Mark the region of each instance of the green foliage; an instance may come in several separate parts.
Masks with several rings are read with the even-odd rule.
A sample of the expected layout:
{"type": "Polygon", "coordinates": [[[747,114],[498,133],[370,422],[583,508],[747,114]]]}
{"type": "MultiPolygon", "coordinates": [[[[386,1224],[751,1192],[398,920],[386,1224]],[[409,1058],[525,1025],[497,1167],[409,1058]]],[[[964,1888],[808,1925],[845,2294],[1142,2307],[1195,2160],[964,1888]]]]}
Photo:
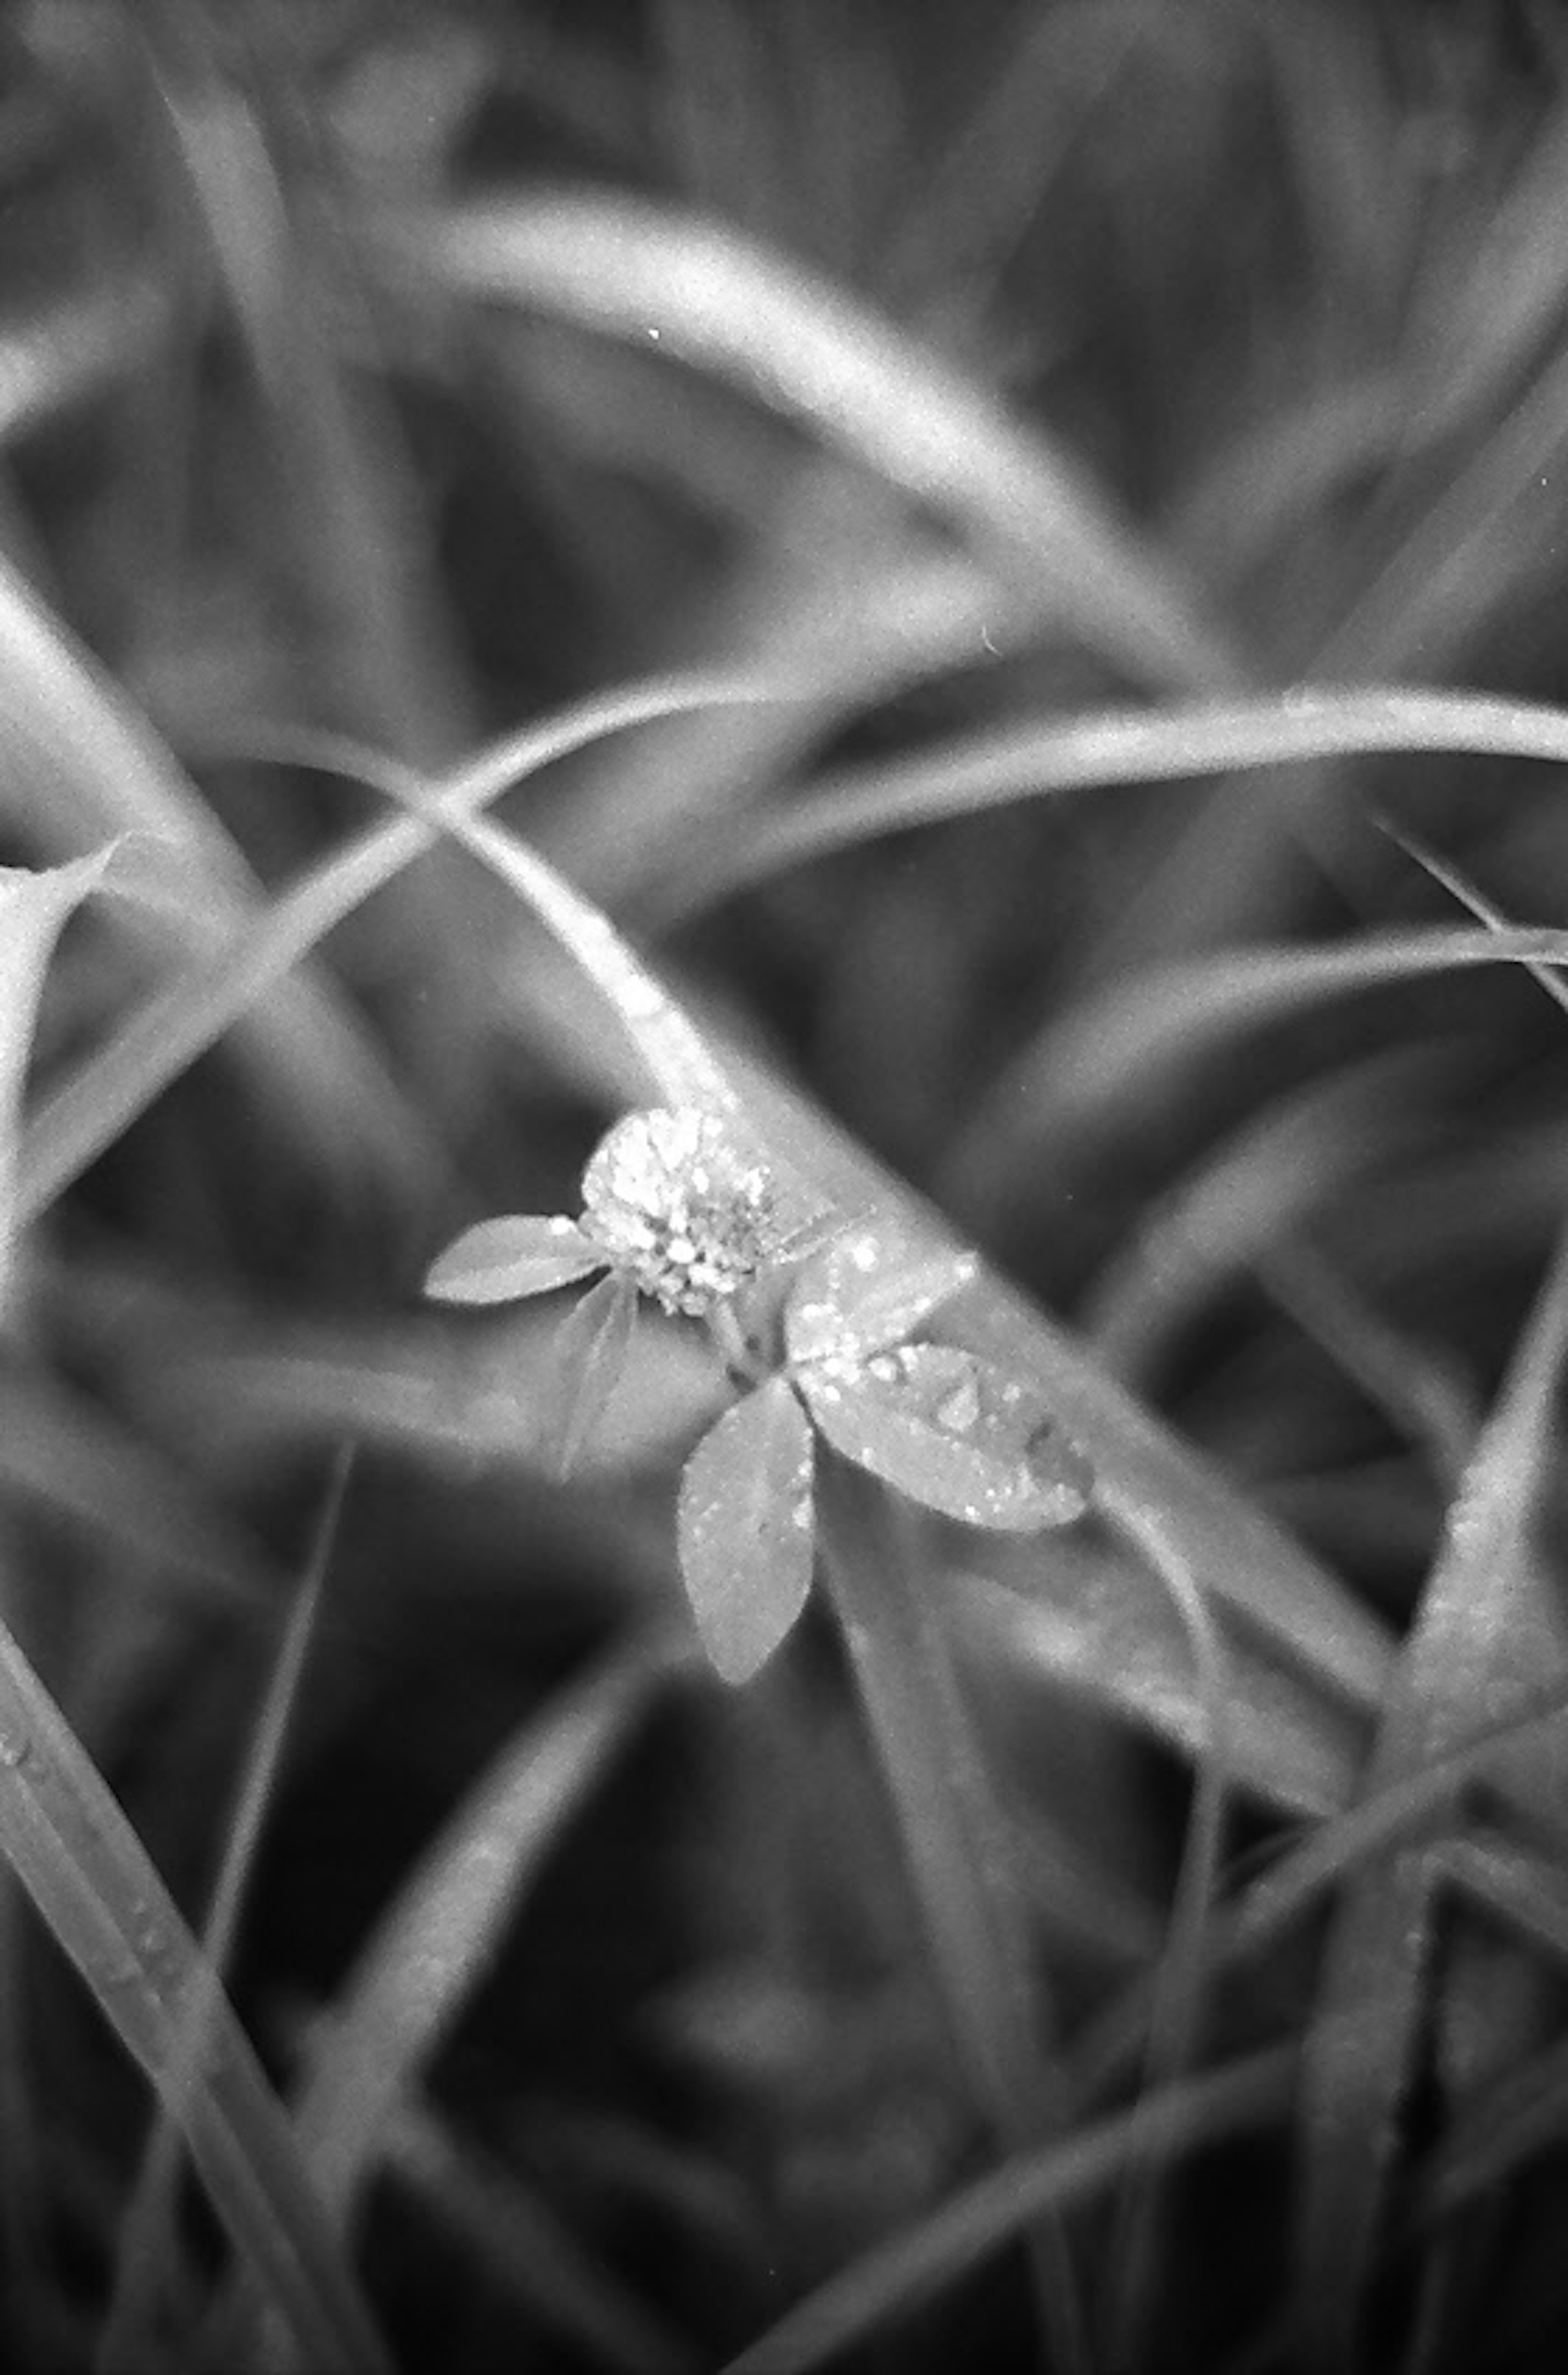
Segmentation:
{"type": "Polygon", "coordinates": [[[1568,48],[1552,8],[1023,0],[643,0],[626,7],[161,3],[14,9],[0,40],[0,2362],[6,2369],[704,2369],[1527,2370],[1560,2361],[1568,1920],[1562,1404],[1568,553],[1568,48]]]}

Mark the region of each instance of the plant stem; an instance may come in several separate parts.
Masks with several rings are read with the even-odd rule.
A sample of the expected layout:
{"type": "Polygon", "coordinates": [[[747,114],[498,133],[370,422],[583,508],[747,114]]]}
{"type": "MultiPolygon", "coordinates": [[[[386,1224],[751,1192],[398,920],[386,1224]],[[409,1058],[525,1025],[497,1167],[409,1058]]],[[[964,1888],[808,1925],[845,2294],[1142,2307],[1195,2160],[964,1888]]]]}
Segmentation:
{"type": "MultiPolygon", "coordinates": [[[[1011,2154],[1038,2146],[1058,2125],[1062,2091],[1039,2036],[1040,2002],[1008,1869],[1009,1851],[989,1792],[941,1624],[914,1590],[891,1535],[892,1514],[881,1487],[819,1443],[818,1503],[825,1585],[844,1634],[874,1745],[890,1795],[953,2043],[976,2102],[1000,2150],[1011,2154]]],[[[1034,2222],[1026,2237],[1032,2282],[1050,2366],[1061,2375],[1086,2375],[1089,2357],[1079,2290],[1062,2226],[1051,2214],[1034,2222]]]]}

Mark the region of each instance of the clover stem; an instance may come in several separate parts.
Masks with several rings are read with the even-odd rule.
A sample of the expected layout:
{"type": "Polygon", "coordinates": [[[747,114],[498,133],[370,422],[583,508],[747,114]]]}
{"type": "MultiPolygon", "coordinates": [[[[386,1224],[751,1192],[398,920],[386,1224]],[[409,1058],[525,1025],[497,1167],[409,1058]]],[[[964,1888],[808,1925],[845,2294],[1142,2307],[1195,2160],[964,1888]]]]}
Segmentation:
{"type": "MultiPolygon", "coordinates": [[[[939,1617],[916,1591],[891,1530],[897,1518],[881,1486],[819,1442],[817,1500],[824,1584],[844,1635],[873,1743],[892,1802],[949,2028],[977,2108],[1004,2152],[1034,2148],[1058,2125],[1064,2089],[1037,2030],[1039,1992],[1009,1871],[1008,1843],[984,1776],[939,1617]]],[[[1082,2375],[1090,2362],[1078,2285],[1062,2226],[1052,2215],[1035,2221],[1027,2238],[1032,2279],[1049,2365],[1063,2375],[1082,2375]]]]}

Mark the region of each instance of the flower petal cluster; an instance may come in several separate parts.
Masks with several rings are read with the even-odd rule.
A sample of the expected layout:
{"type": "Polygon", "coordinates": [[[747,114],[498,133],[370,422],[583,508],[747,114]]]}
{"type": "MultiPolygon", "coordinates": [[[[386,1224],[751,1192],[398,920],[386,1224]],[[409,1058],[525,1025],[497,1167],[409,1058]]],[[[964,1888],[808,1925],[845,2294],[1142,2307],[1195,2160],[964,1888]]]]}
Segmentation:
{"type": "Polygon", "coordinates": [[[538,1294],[604,1271],[619,1274],[673,1315],[704,1317],[756,1278],[783,1247],[768,1172],[744,1154],[722,1117],[700,1109],[655,1109],[631,1112],[616,1124],[595,1152],[584,1176],[582,1216],[503,1215],[464,1232],[430,1268],[424,1291],[437,1299],[469,1304],[499,1304],[538,1294]]]}

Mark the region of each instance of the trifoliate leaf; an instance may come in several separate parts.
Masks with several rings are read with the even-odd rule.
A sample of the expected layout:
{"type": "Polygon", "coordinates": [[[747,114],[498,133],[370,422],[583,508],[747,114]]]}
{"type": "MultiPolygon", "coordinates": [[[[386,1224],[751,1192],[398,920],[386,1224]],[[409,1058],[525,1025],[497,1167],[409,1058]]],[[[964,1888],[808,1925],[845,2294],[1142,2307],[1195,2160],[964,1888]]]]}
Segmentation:
{"type": "Polygon", "coordinates": [[[748,1681],[772,1655],[796,1622],[809,1590],[813,1560],[812,1493],[813,1446],[808,1424],[787,1380],[776,1376],[725,1412],[700,1443],[685,1466],[678,1495],[678,1546],[683,1577],[703,1647],[720,1678],[736,1684],[748,1681]]]}
{"type": "Polygon", "coordinates": [[[837,1360],[800,1369],[796,1380],[821,1435],[843,1456],[927,1507],[972,1524],[1001,1530],[1028,1531],[1070,1523],[1088,1507],[1091,1485],[1087,1463],[1060,1435],[1037,1395],[991,1364],[956,1347],[917,1342],[875,1355],[862,1365],[837,1360]]]}
{"type": "Polygon", "coordinates": [[[563,1478],[572,1472],[587,1443],[599,1432],[624,1368],[637,1307],[637,1289],[628,1278],[617,1272],[602,1280],[583,1296],[560,1327],[555,1342],[561,1377],[561,1404],[553,1436],[556,1468],[563,1478]]]}
{"type": "Polygon", "coordinates": [[[546,1293],[606,1267],[607,1255],[569,1218],[510,1214],[483,1222],[462,1233],[433,1263],[425,1282],[425,1294],[444,1301],[474,1305],[500,1304],[546,1293]]]}
{"type": "Polygon", "coordinates": [[[834,1359],[863,1360],[898,1343],[973,1279],[979,1267],[975,1255],[954,1248],[919,1246],[888,1230],[856,1229],[835,1239],[807,1266],[791,1293],[785,1315],[786,1347],[792,1362],[802,1363],[834,1359]]]}

